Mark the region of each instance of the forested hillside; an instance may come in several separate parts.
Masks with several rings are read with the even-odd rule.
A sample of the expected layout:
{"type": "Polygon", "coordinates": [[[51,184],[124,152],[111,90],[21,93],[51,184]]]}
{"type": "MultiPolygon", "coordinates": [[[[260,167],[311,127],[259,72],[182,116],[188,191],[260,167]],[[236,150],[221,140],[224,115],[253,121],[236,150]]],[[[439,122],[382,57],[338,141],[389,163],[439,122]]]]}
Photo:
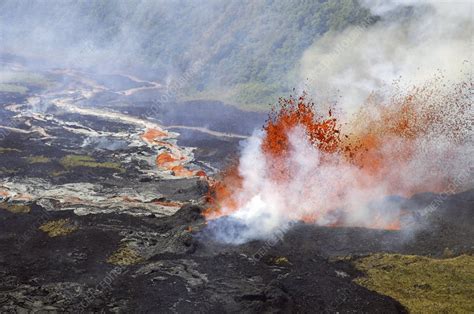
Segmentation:
{"type": "Polygon", "coordinates": [[[33,54],[55,59],[66,65],[89,67],[97,70],[108,69],[150,69],[146,73],[162,80],[169,78],[176,79],[196,62],[203,63],[184,91],[191,98],[213,98],[248,106],[274,100],[275,96],[295,86],[292,76],[304,50],[328,30],[342,30],[348,25],[361,23],[370,15],[369,11],[358,4],[356,0],[324,1],[274,1],[270,0],[220,1],[132,1],[128,0],[74,1],[54,1],[0,0],[0,34],[2,41],[2,50],[22,51],[26,55],[33,54]],[[15,29],[8,25],[16,25],[15,29]]]}

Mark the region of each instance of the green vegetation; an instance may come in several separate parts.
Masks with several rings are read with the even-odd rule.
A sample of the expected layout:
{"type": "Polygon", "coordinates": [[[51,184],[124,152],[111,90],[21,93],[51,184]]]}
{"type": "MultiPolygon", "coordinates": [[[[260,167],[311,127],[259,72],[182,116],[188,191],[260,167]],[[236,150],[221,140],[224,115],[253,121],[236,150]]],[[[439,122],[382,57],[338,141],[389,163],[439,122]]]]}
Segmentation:
{"type": "Polygon", "coordinates": [[[29,72],[17,71],[19,72],[9,71],[0,71],[0,92],[5,92],[25,94],[29,91],[29,86],[39,87],[43,88],[47,87],[50,83],[45,77],[39,74],[29,72]]]}
{"type": "Polygon", "coordinates": [[[3,202],[1,203],[0,204],[0,209],[6,210],[12,213],[28,213],[31,211],[31,207],[27,205],[18,204],[14,204],[3,202]]]}
{"type": "Polygon", "coordinates": [[[13,83],[22,84],[27,84],[42,87],[48,87],[49,82],[44,76],[36,73],[20,71],[2,71],[0,74],[0,83],[6,83],[15,84],[13,83]]]}
{"type": "Polygon", "coordinates": [[[282,90],[282,88],[275,84],[266,84],[258,82],[252,83],[247,83],[239,85],[237,94],[235,97],[237,103],[244,107],[251,107],[252,105],[259,104],[263,105],[275,103],[277,99],[283,95],[286,95],[290,90],[282,90]]]}
{"type": "Polygon", "coordinates": [[[51,176],[56,177],[63,176],[61,175],[67,174],[67,171],[53,171],[52,173],[51,171],[51,176]]]}
{"type": "Polygon", "coordinates": [[[119,172],[124,172],[124,170],[119,163],[111,162],[98,162],[93,158],[89,156],[73,155],[67,155],[60,160],[60,163],[64,168],[69,169],[76,167],[100,168],[105,168],[115,170],[119,172]]]}
{"type": "Polygon", "coordinates": [[[40,230],[46,233],[51,237],[65,236],[77,230],[76,226],[72,225],[69,219],[58,219],[60,220],[51,221],[44,224],[39,227],[40,230]]]}
{"type": "Polygon", "coordinates": [[[17,174],[16,173],[20,170],[16,169],[11,169],[3,167],[0,167],[0,174],[11,175],[17,174]]]}
{"type": "Polygon", "coordinates": [[[288,259],[289,258],[285,257],[281,256],[283,257],[276,257],[272,259],[273,264],[275,265],[282,266],[289,265],[291,264],[288,259]]]}
{"type": "Polygon", "coordinates": [[[7,153],[17,152],[21,152],[20,150],[11,148],[6,148],[0,147],[0,154],[7,153]]]}
{"type": "MultiPolygon", "coordinates": [[[[58,56],[63,55],[74,61],[73,66],[91,66],[94,62],[102,66],[104,62],[111,62],[114,67],[135,65],[148,69],[156,79],[163,80],[171,74],[179,85],[172,93],[179,98],[198,99],[207,96],[249,109],[260,108],[276,101],[278,96],[284,95],[295,86],[299,62],[305,50],[329,31],[339,31],[351,25],[363,25],[370,16],[369,10],[361,6],[357,0],[306,0],[286,1],[282,0],[266,1],[243,0],[239,1],[216,0],[206,1],[164,1],[142,0],[134,2],[125,0],[32,2],[20,6],[16,0],[2,0],[0,4],[0,22],[15,24],[15,28],[0,27],[0,36],[3,30],[6,43],[15,42],[23,35],[21,43],[28,43],[36,48],[35,54],[48,56],[51,50],[58,56]],[[32,22],[35,27],[43,27],[51,38],[37,38],[31,34],[32,22]],[[203,64],[191,75],[185,75],[195,64],[203,64]]],[[[59,56],[54,62],[62,62],[59,56]]]]}
{"type": "Polygon", "coordinates": [[[375,254],[367,257],[355,260],[355,266],[360,270],[366,273],[367,277],[356,278],[357,283],[367,288],[389,296],[397,300],[413,313],[474,313],[474,303],[473,299],[474,293],[474,257],[467,255],[446,259],[435,259],[426,257],[394,254],[375,254]]]}
{"type": "MultiPolygon", "coordinates": [[[[257,110],[265,109],[269,103],[275,103],[278,97],[287,94],[295,85],[295,70],[304,51],[328,31],[341,30],[350,25],[360,24],[370,16],[369,11],[361,7],[356,1],[350,0],[340,1],[278,1],[268,2],[260,1],[230,2],[220,4],[224,17],[209,17],[209,25],[204,32],[208,34],[197,47],[183,47],[184,50],[193,49],[193,56],[199,56],[205,63],[202,70],[198,74],[191,89],[185,91],[187,98],[204,98],[206,94],[214,99],[238,106],[245,109],[257,110]]],[[[185,21],[176,21],[176,23],[194,23],[194,16],[184,15],[185,21]]],[[[200,21],[195,22],[193,29],[201,29],[200,21]]],[[[186,64],[192,60],[183,60],[179,63],[186,64]]]]}
{"type": "Polygon", "coordinates": [[[51,161],[51,159],[47,157],[43,156],[31,156],[26,158],[27,162],[31,164],[46,163],[52,162],[51,161]]]}
{"type": "Polygon", "coordinates": [[[276,100],[283,95],[287,95],[289,91],[282,88],[274,84],[266,84],[258,82],[254,82],[252,83],[245,83],[236,85],[235,87],[229,88],[225,91],[213,90],[198,92],[193,92],[186,96],[182,97],[182,100],[218,100],[228,104],[236,106],[243,110],[258,111],[265,111],[268,109],[269,105],[275,103],[276,100]]]}
{"type": "Polygon", "coordinates": [[[138,264],[144,260],[135,250],[126,246],[121,246],[118,250],[111,255],[107,260],[108,263],[121,266],[125,266],[138,264]]]}

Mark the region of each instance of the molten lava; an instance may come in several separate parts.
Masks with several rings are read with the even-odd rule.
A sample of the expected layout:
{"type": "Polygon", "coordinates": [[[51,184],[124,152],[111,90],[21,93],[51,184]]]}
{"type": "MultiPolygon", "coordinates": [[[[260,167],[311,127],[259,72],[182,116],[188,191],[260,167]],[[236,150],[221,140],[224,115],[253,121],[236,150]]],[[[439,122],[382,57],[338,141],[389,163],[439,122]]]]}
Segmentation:
{"type": "Polygon", "coordinates": [[[142,134],[141,138],[145,141],[149,143],[153,143],[159,138],[163,138],[169,135],[164,131],[152,128],[149,129],[147,129],[144,134],[142,134]]]}
{"type": "Polygon", "coordinates": [[[341,143],[339,136],[340,132],[338,128],[336,118],[332,118],[332,113],[330,109],[327,117],[317,117],[314,110],[315,106],[314,103],[310,103],[305,99],[307,95],[303,94],[304,95],[296,99],[290,96],[289,99],[280,98],[279,102],[280,106],[278,111],[273,109],[267,122],[264,128],[266,134],[262,146],[265,153],[277,157],[284,155],[289,150],[289,142],[288,135],[291,130],[298,126],[303,127],[310,143],[316,146],[322,151],[332,153],[340,149],[341,143]]]}
{"type": "Polygon", "coordinates": [[[143,140],[150,145],[160,147],[166,151],[160,153],[156,158],[156,164],[159,170],[170,171],[173,176],[180,177],[189,177],[194,176],[203,177],[207,177],[206,173],[201,170],[188,170],[184,164],[187,162],[187,158],[183,155],[178,147],[172,143],[163,140],[170,135],[164,130],[153,128],[148,128],[141,136],[142,140],[143,140]]]}
{"type": "Polygon", "coordinates": [[[383,211],[383,204],[377,209],[368,209],[370,202],[392,195],[409,196],[422,191],[445,192],[459,171],[467,168],[466,157],[463,153],[469,138],[469,121],[466,117],[472,105],[469,95],[473,87],[472,83],[462,83],[447,93],[434,88],[415,88],[408,93],[392,97],[388,103],[377,103],[373,97],[352,117],[344,119],[334,116],[332,107],[325,115],[317,114],[317,107],[304,94],[298,98],[280,99],[278,109],[273,109],[263,129],[263,134],[255,146],[244,153],[240,161],[221,173],[220,178],[211,184],[211,191],[208,198],[210,206],[205,212],[206,218],[211,219],[226,215],[233,215],[247,220],[260,219],[273,227],[282,221],[297,220],[329,226],[359,226],[395,230],[400,229],[401,208],[394,213],[383,211]]]}

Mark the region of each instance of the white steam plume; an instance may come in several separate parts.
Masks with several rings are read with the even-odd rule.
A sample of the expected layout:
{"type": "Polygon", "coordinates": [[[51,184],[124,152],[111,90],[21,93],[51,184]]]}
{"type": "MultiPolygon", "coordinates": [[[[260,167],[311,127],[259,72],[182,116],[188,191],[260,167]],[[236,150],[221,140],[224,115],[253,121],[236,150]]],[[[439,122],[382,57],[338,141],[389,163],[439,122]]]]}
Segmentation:
{"type": "Polygon", "coordinates": [[[352,27],[340,33],[329,33],[304,52],[300,66],[301,80],[306,82],[306,87],[316,97],[326,99],[336,98],[346,112],[356,110],[366,99],[369,94],[375,91],[379,93],[383,90],[387,91],[396,79],[400,87],[422,84],[441,72],[447,81],[456,82],[470,74],[472,78],[474,42],[474,1],[390,0],[366,0],[361,3],[370,9],[372,14],[380,19],[374,23],[369,21],[364,25],[352,27]]]}
{"type": "MultiPolygon", "coordinates": [[[[417,148],[410,162],[392,165],[385,178],[377,178],[351,163],[339,155],[324,156],[309,140],[304,130],[298,126],[288,134],[290,149],[283,168],[290,170],[290,178],[283,180],[275,179],[271,159],[262,150],[263,132],[256,133],[248,141],[242,153],[238,170],[242,178],[242,188],[233,192],[238,208],[221,208],[222,212],[228,214],[227,218],[214,220],[210,225],[217,239],[224,242],[237,244],[256,239],[265,239],[285,228],[294,221],[307,219],[318,225],[325,226],[349,226],[390,229],[398,229],[403,205],[398,198],[390,198],[391,180],[395,178],[402,184],[399,189],[408,190],[430,182],[435,182],[438,176],[454,177],[454,181],[461,185],[467,179],[472,180],[472,163],[463,146],[454,145],[442,136],[416,139],[410,144],[417,148]],[[452,163],[439,165],[440,160],[446,161],[449,157],[452,163]],[[433,168],[442,171],[433,172],[433,168]]],[[[381,150],[393,152],[400,139],[393,138],[387,140],[381,150]]],[[[412,227],[401,226],[408,234],[413,231],[412,227]]],[[[407,222],[412,218],[406,216],[407,222]]]]}
{"type": "MultiPolygon", "coordinates": [[[[472,1],[386,1],[369,0],[361,2],[379,19],[369,20],[364,27],[356,26],[339,33],[326,34],[304,53],[301,62],[300,74],[315,101],[336,99],[345,119],[350,119],[352,113],[361,108],[369,95],[376,92],[378,96],[394,96],[393,85],[408,93],[412,85],[425,86],[436,77],[442,76],[442,83],[436,83],[440,99],[430,98],[437,109],[446,114],[444,121],[427,135],[412,139],[392,137],[386,139],[379,152],[388,156],[397,154],[397,147],[413,147],[411,159],[402,163],[389,159],[388,171],[385,178],[375,178],[337,154],[322,162],[322,154],[310,143],[303,129],[296,128],[289,133],[290,150],[285,167],[292,173],[289,180],[279,181],[272,178],[271,161],[262,150],[263,133],[258,133],[250,139],[242,153],[239,164],[239,173],[242,178],[242,189],[233,193],[238,208],[222,208],[223,213],[228,212],[230,220],[224,220],[216,235],[222,241],[236,243],[269,237],[289,222],[307,217],[315,218],[316,224],[329,226],[335,225],[390,228],[391,223],[399,218],[402,210],[399,204],[389,197],[394,178],[400,190],[408,191],[428,186],[430,182],[436,182],[440,175],[456,183],[458,188],[472,187],[472,125],[469,121],[470,110],[459,112],[444,101],[443,94],[449,94],[457,83],[472,79],[474,22],[472,1]],[[463,130],[463,139],[456,143],[444,131],[453,117],[464,120],[467,126],[463,130]],[[236,223],[241,227],[233,228],[236,223]]],[[[391,101],[381,101],[389,105],[391,101]]]]}

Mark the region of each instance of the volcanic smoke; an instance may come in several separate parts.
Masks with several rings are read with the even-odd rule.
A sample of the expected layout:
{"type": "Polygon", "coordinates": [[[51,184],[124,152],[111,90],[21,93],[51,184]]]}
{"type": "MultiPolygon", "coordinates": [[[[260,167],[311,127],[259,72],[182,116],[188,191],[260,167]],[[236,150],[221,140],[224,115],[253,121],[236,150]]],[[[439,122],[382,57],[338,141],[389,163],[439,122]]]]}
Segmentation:
{"type": "MultiPolygon", "coordinates": [[[[282,98],[272,112],[262,130],[255,133],[247,142],[237,163],[222,172],[220,179],[213,183],[209,199],[212,206],[206,211],[206,216],[219,231],[216,236],[223,242],[238,243],[267,237],[289,222],[298,221],[324,226],[351,226],[397,230],[404,227],[403,222],[404,209],[390,203],[390,196],[401,196],[408,197],[420,192],[455,192],[452,184],[459,177],[471,172],[470,155],[472,148],[472,129],[471,110],[473,85],[472,81],[457,84],[448,89],[439,87],[445,84],[442,79],[436,79],[425,86],[392,96],[388,101],[379,101],[373,94],[359,111],[349,117],[335,106],[316,106],[305,93],[299,97],[282,98]]],[[[464,188],[457,183],[458,190],[464,188]]]]}

